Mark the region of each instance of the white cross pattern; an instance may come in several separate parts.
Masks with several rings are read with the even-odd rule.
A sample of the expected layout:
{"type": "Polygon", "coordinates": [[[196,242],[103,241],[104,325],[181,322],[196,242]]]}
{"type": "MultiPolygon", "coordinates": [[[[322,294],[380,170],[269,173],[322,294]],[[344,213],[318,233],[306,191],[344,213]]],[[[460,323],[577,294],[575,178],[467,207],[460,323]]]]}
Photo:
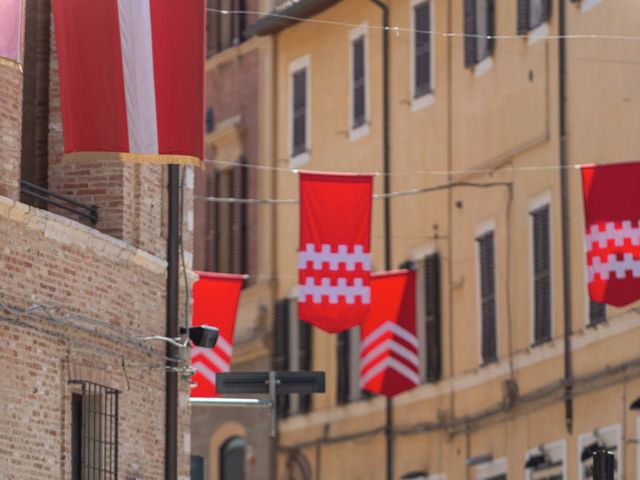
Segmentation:
{"type": "Polygon", "coordinates": [[[370,304],[371,300],[370,286],[364,286],[362,278],[357,278],[353,279],[353,285],[349,286],[345,278],[338,278],[335,286],[331,285],[331,280],[326,277],[320,278],[320,285],[316,284],[313,278],[307,277],[305,283],[299,286],[298,302],[302,303],[306,303],[310,297],[312,303],[319,304],[323,303],[323,297],[328,297],[330,304],[338,304],[341,297],[344,298],[345,303],[351,305],[356,303],[356,299],[359,298],[362,304],[370,304]]]}
{"type": "Polygon", "coordinates": [[[349,252],[348,246],[344,244],[338,245],[336,253],[332,251],[331,245],[327,244],[322,244],[319,251],[316,250],[316,245],[312,243],[307,243],[304,250],[300,250],[298,256],[298,269],[308,269],[308,263],[312,264],[311,269],[316,270],[325,270],[324,263],[329,264],[329,271],[338,271],[341,264],[345,265],[346,271],[355,271],[357,265],[361,265],[363,271],[371,271],[371,257],[370,253],[365,253],[363,245],[357,244],[353,246],[353,252],[349,252]]]}

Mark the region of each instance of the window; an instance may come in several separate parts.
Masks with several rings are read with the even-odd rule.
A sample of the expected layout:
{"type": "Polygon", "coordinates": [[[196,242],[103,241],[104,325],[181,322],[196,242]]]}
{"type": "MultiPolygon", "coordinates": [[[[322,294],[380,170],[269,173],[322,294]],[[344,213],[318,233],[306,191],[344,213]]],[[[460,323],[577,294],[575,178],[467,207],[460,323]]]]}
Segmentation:
{"type": "Polygon", "coordinates": [[[337,385],[337,404],[344,404],[372,396],[367,392],[363,392],[360,388],[360,327],[356,326],[337,335],[337,362],[338,366],[337,385]]]}
{"type": "Polygon", "coordinates": [[[413,74],[412,85],[413,99],[420,98],[433,91],[433,54],[432,50],[433,46],[433,33],[426,33],[434,30],[432,26],[432,0],[428,0],[415,4],[412,8],[414,34],[413,39],[413,74]]]}
{"type": "Polygon", "coordinates": [[[191,455],[190,469],[191,475],[190,480],[205,480],[204,457],[196,455],[191,455]]]}
{"type": "Polygon", "coordinates": [[[71,454],[72,480],[78,480],[89,478],[100,478],[118,480],[118,435],[119,391],[117,390],[83,380],[73,380],[69,382],[80,387],[72,394],[71,417],[71,440],[72,450],[71,454]]]}
{"type": "Polygon", "coordinates": [[[245,480],[245,460],[246,442],[244,438],[240,437],[232,437],[223,444],[220,449],[220,474],[219,476],[220,480],[245,480]]]}
{"type": "Polygon", "coordinates": [[[551,340],[551,260],[550,249],[551,251],[549,224],[550,207],[548,203],[530,211],[532,235],[533,294],[533,344],[537,345],[551,340]]]}
{"type": "Polygon", "coordinates": [[[362,129],[360,134],[366,134],[366,126],[368,119],[367,90],[367,40],[365,26],[354,29],[351,33],[351,62],[352,66],[351,71],[351,101],[350,138],[353,140],[359,137],[354,131],[362,129]]]}
{"type": "Polygon", "coordinates": [[[615,464],[616,478],[622,478],[622,469],[623,467],[621,445],[621,428],[619,423],[583,434],[578,437],[578,480],[588,480],[593,479],[593,462],[591,453],[595,448],[603,446],[613,453],[615,457],[615,464]]]}
{"type": "Polygon", "coordinates": [[[440,258],[439,254],[435,253],[426,257],[424,261],[424,306],[426,323],[426,378],[427,382],[437,382],[441,377],[442,372],[441,357],[441,321],[440,266],[440,258]]]}
{"type": "Polygon", "coordinates": [[[292,168],[308,161],[309,149],[309,120],[309,104],[308,95],[310,79],[309,78],[309,62],[308,57],[304,57],[295,61],[290,64],[291,117],[290,143],[290,165],[292,168]]]}
{"type": "MultiPolygon", "coordinates": [[[[248,205],[237,203],[230,204],[226,203],[206,202],[206,241],[205,262],[207,270],[228,273],[246,273],[250,270],[248,246],[249,244],[248,205]]],[[[207,196],[229,198],[248,198],[248,170],[243,163],[228,169],[209,172],[207,176],[207,196]]]]}
{"type": "Polygon", "coordinates": [[[464,30],[465,36],[464,40],[465,56],[465,67],[470,67],[476,65],[493,54],[494,42],[490,37],[495,34],[494,27],[494,0],[464,0],[464,30]]]}
{"type": "MultiPolygon", "coordinates": [[[[273,330],[273,354],[272,362],[273,370],[287,370],[289,363],[289,331],[288,324],[290,312],[290,303],[289,299],[279,299],[275,305],[275,314],[273,330]]],[[[288,404],[290,396],[282,394],[277,396],[277,414],[283,417],[287,415],[289,409],[288,404]]]]}
{"type": "Polygon", "coordinates": [[[527,452],[526,469],[526,480],[563,480],[566,476],[566,445],[564,440],[543,445],[543,446],[532,449],[527,452]]]}
{"type": "Polygon", "coordinates": [[[595,326],[599,324],[607,322],[606,311],[606,305],[603,303],[595,302],[589,299],[589,326],[595,326]]]}
{"type": "Polygon", "coordinates": [[[487,364],[492,362],[497,361],[497,329],[496,322],[495,257],[494,231],[492,230],[481,234],[477,238],[479,265],[481,336],[481,359],[483,364],[487,364]]]}
{"type": "Polygon", "coordinates": [[[507,471],[508,473],[507,461],[504,457],[500,459],[494,460],[489,463],[483,464],[476,467],[476,480],[507,480],[508,478],[507,471]]]}
{"type": "Polygon", "coordinates": [[[242,14],[232,15],[222,13],[217,10],[236,11],[246,11],[245,0],[207,0],[206,25],[206,41],[207,57],[210,57],[228,48],[236,45],[240,43],[245,39],[244,32],[246,28],[246,21],[247,15],[242,14]]]}
{"type": "Polygon", "coordinates": [[[518,0],[518,9],[517,26],[518,34],[526,34],[530,31],[534,30],[538,27],[547,22],[550,16],[551,8],[551,4],[550,0],[518,0]]]}

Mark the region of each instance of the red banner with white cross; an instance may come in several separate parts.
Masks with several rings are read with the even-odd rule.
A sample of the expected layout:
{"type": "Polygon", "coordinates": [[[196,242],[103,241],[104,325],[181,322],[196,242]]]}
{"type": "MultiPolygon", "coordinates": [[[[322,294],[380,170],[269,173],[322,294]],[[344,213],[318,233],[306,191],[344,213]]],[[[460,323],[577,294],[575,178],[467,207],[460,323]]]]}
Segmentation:
{"type": "Polygon", "coordinates": [[[202,164],[204,143],[204,126],[205,0],[52,0],[58,56],[65,156],[73,158],[104,159],[119,159],[150,163],[202,164]]]}
{"type": "Polygon", "coordinates": [[[370,290],[369,281],[371,266],[370,239],[372,190],[372,176],[357,174],[335,174],[302,172],[300,176],[300,244],[298,253],[299,283],[298,303],[300,319],[326,331],[334,333],[346,330],[358,324],[368,315],[370,306],[370,290]]]}
{"type": "Polygon", "coordinates": [[[416,289],[415,270],[399,270],[375,274],[371,278],[371,297],[372,301],[370,314],[361,325],[361,344],[360,348],[361,362],[360,384],[362,389],[391,397],[416,386],[420,383],[419,370],[419,346],[416,330],[416,289]]]}
{"type": "Polygon", "coordinates": [[[191,390],[191,397],[216,397],[215,376],[217,372],[229,372],[231,361],[234,329],[240,292],[244,281],[244,276],[203,272],[196,272],[200,278],[193,284],[193,309],[192,326],[208,325],[219,329],[218,339],[214,348],[193,347],[191,351],[191,363],[196,372],[191,380],[196,384],[191,390]]]}
{"type": "Polygon", "coordinates": [[[593,301],[621,307],[640,298],[640,162],[633,163],[585,166],[581,168],[582,174],[585,214],[585,243],[587,267],[587,278],[590,296],[593,301]]]}

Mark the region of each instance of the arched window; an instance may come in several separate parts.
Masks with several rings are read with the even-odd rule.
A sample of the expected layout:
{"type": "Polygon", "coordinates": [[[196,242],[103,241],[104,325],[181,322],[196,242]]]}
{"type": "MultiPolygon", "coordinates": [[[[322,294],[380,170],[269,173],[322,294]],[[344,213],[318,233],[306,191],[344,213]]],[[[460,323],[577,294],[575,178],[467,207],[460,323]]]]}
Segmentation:
{"type": "Polygon", "coordinates": [[[245,458],[246,442],[244,438],[240,437],[232,437],[223,444],[220,449],[220,480],[245,480],[245,471],[244,467],[245,463],[245,458]]]}

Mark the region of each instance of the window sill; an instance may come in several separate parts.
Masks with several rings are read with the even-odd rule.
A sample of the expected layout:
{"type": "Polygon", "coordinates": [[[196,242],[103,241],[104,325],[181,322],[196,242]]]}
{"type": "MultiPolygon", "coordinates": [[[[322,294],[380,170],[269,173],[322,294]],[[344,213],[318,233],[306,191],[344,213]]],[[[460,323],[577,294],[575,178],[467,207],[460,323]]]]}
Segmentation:
{"type": "Polygon", "coordinates": [[[552,338],[547,338],[549,339],[544,339],[537,341],[533,342],[530,346],[530,348],[536,348],[545,345],[554,343],[552,342],[552,338]]]}
{"type": "Polygon", "coordinates": [[[304,165],[310,161],[310,150],[305,152],[301,153],[294,156],[290,157],[289,162],[289,168],[292,169],[298,168],[303,165],[304,165]]]}
{"type": "Polygon", "coordinates": [[[580,5],[580,9],[582,12],[586,12],[592,9],[596,6],[601,3],[601,0],[583,0],[580,5]]]}
{"type": "Polygon", "coordinates": [[[429,92],[411,100],[411,112],[416,112],[426,108],[434,104],[435,102],[435,96],[433,92],[429,92]]]}
{"type": "Polygon", "coordinates": [[[350,129],[349,134],[349,140],[352,142],[357,140],[369,134],[370,130],[370,125],[368,121],[359,126],[355,128],[350,129]]]}
{"type": "Polygon", "coordinates": [[[478,63],[474,66],[474,76],[477,78],[482,76],[488,72],[493,66],[493,60],[492,56],[488,56],[488,57],[484,59],[478,63]]]}
{"type": "Polygon", "coordinates": [[[550,32],[549,23],[545,21],[545,22],[540,25],[529,32],[527,40],[528,45],[532,45],[538,42],[548,36],[550,32]]]}

